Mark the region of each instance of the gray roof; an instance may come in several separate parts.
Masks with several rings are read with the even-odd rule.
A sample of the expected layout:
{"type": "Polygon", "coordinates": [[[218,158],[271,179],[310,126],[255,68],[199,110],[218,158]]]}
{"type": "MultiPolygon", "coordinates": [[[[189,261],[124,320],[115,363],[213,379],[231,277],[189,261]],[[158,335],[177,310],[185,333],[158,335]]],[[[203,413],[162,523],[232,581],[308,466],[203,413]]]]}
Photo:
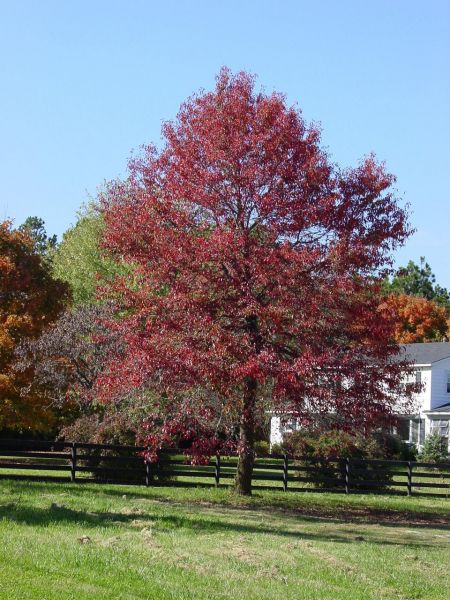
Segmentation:
{"type": "Polygon", "coordinates": [[[401,347],[399,358],[402,359],[406,359],[413,364],[431,364],[440,360],[450,357],[450,342],[430,342],[428,343],[420,343],[406,344],[399,346],[401,347]]]}
{"type": "Polygon", "coordinates": [[[450,413],[450,403],[446,403],[429,411],[424,411],[427,413],[426,414],[435,412],[438,413],[450,413]]]}

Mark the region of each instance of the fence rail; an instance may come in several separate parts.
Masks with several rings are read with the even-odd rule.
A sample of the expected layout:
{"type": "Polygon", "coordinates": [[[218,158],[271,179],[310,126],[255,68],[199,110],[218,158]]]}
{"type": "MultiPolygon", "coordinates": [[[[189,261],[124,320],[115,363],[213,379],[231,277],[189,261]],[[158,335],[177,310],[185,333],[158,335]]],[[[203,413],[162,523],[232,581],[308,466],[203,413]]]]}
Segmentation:
{"type": "MultiPolygon", "coordinates": [[[[0,478],[32,480],[137,484],[136,485],[208,486],[226,487],[231,485],[236,473],[237,455],[213,456],[205,465],[191,465],[181,449],[162,451],[156,463],[147,462],[144,457],[146,448],[142,447],[65,442],[11,440],[0,440],[0,478]]],[[[280,455],[270,455],[266,457],[256,459],[253,476],[253,488],[299,492],[374,493],[439,497],[450,498],[450,463],[434,463],[388,460],[351,459],[347,458],[326,460],[280,455]]]]}

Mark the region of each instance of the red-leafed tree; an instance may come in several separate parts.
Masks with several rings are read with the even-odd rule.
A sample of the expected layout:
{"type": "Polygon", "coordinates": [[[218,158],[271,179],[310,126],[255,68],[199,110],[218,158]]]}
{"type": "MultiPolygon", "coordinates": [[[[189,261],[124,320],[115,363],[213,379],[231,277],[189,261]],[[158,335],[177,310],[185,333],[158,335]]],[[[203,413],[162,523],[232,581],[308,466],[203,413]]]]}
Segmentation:
{"type": "Polygon", "coordinates": [[[149,418],[148,442],[154,448],[175,438],[194,441],[192,453],[205,454],[229,440],[236,440],[239,457],[236,484],[239,493],[251,493],[255,426],[267,410],[293,414],[303,419],[330,412],[340,416],[349,427],[365,426],[393,413],[395,398],[402,387],[401,364],[388,360],[398,349],[390,343],[392,324],[378,311],[380,278],[390,264],[390,252],[410,234],[405,214],[390,190],[394,178],[371,156],[354,169],[341,170],[331,163],[321,146],[319,129],[306,125],[298,109],[288,107],[283,95],[256,93],[253,77],[245,73],[234,75],[224,68],[218,77],[215,90],[192,97],[181,108],[176,121],[164,124],[164,148],[146,147],[141,156],[131,162],[128,180],[111,184],[104,195],[105,245],[112,254],[134,265],[133,273],[115,279],[110,289],[119,303],[120,317],[109,323],[123,339],[122,351],[111,358],[108,371],[98,379],[98,393],[107,401],[146,388],[160,395],[149,418]]]}

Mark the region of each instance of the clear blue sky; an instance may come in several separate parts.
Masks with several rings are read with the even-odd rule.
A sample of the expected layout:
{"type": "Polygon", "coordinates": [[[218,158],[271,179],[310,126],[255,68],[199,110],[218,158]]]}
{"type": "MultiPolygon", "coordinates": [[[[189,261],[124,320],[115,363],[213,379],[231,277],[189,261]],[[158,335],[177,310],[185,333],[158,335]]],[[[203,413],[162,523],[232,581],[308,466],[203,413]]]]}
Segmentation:
{"type": "Polygon", "coordinates": [[[60,235],[76,218],[77,209],[105,180],[125,174],[129,153],[144,143],[159,140],[162,120],[174,117],[181,102],[196,89],[213,87],[214,77],[222,65],[254,72],[265,89],[285,92],[292,103],[297,102],[307,119],[321,122],[324,142],[336,162],[350,166],[371,150],[397,175],[398,194],[412,206],[412,221],[418,232],[397,255],[399,265],[425,254],[441,284],[450,288],[449,182],[450,170],[450,0],[316,0],[240,0],[215,1],[65,0],[0,0],[0,219],[11,216],[18,226],[28,215],[38,215],[45,219],[48,231],[60,235]]]}

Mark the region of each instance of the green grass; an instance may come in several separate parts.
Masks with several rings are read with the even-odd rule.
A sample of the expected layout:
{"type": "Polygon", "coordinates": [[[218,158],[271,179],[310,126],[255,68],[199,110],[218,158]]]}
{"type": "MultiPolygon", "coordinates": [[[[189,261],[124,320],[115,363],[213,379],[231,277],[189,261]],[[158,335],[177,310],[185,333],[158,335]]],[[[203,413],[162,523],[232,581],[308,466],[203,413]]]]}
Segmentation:
{"type": "Polygon", "coordinates": [[[126,599],[246,599],[325,599],[441,599],[450,597],[448,570],[450,559],[450,501],[440,499],[269,492],[259,492],[251,498],[240,498],[223,489],[147,488],[105,485],[22,482],[3,479],[0,483],[0,598],[5,600],[126,599]]]}

